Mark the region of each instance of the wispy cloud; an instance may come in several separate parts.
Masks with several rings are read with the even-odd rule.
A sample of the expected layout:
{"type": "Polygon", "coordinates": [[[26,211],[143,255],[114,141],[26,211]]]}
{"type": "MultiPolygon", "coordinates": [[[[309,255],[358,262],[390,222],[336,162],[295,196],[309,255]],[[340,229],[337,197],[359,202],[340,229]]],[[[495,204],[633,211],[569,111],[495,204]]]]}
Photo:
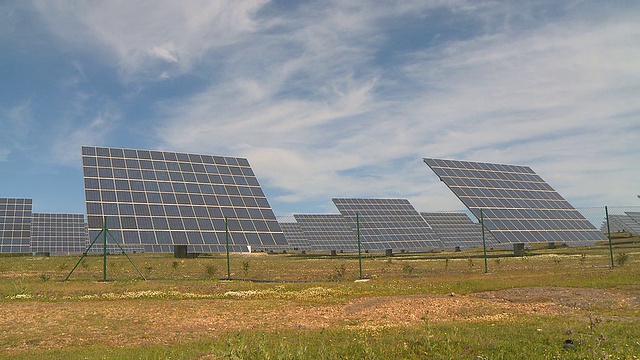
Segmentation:
{"type": "MultiPolygon", "coordinates": [[[[625,202],[637,179],[638,125],[640,84],[639,8],[602,6],[597,2],[508,4],[470,1],[432,2],[419,1],[355,3],[347,1],[285,3],[260,1],[116,2],[69,4],[51,2],[36,5],[48,28],[66,44],[106,60],[118,72],[126,90],[143,89],[127,98],[130,104],[103,108],[83,115],[86,120],[69,128],[69,136],[55,145],[58,153],[69,154],[74,144],[105,139],[92,137],[99,122],[116,123],[125,116],[123,108],[141,105],[153,111],[154,123],[144,123],[160,148],[248,157],[277,211],[305,202],[329,204],[332,196],[407,196],[419,210],[455,209],[462,206],[420,160],[426,156],[529,165],[565,195],[583,202],[625,202]],[[170,95],[139,104],[158,83],[173,87],[170,95]]],[[[141,128],[143,120],[128,118],[141,128]]]]}
{"type": "Polygon", "coordinates": [[[98,51],[114,61],[124,80],[129,81],[141,78],[149,80],[158,76],[163,72],[181,74],[187,71],[213,48],[232,44],[253,31],[257,27],[251,16],[266,2],[262,0],[234,1],[196,1],[180,2],[166,0],[162,1],[115,1],[91,3],[38,2],[36,8],[55,34],[70,44],[98,51]]]}

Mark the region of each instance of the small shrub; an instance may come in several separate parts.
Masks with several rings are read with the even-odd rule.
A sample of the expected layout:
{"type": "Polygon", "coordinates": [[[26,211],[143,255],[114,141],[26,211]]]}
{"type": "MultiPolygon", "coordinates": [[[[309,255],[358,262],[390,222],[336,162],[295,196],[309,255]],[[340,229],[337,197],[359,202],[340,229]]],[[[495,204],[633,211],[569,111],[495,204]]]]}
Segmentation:
{"type": "Polygon", "coordinates": [[[414,267],[412,265],[406,264],[408,265],[404,265],[402,269],[405,273],[410,274],[414,271],[414,267]]]}
{"type": "Polygon", "coordinates": [[[499,267],[501,260],[500,258],[495,258],[494,261],[497,267],[498,265],[499,267]]]}
{"type": "Polygon", "coordinates": [[[179,264],[179,262],[177,261],[173,261],[172,263],[172,267],[175,271],[178,268],[179,264]]]}
{"type": "Polygon", "coordinates": [[[242,269],[245,277],[248,277],[250,268],[250,263],[247,259],[246,261],[243,261],[242,265],[242,269]]]}
{"type": "Polygon", "coordinates": [[[450,259],[449,258],[445,258],[445,269],[448,269],[450,259]]]}
{"type": "Polygon", "coordinates": [[[619,266],[623,266],[628,262],[629,256],[628,254],[624,253],[620,253],[616,255],[616,262],[619,266]]]}
{"type": "Polygon", "coordinates": [[[346,265],[344,264],[339,265],[341,266],[336,266],[334,269],[334,276],[332,276],[332,278],[337,279],[342,279],[345,277],[346,271],[346,265]]]}
{"type": "Polygon", "coordinates": [[[51,276],[45,273],[41,273],[40,275],[40,279],[45,282],[49,280],[50,280],[51,276]]]}
{"type": "Polygon", "coordinates": [[[206,265],[205,269],[207,276],[211,277],[215,277],[217,270],[216,266],[209,264],[210,265],[206,265]]]}
{"type": "Polygon", "coordinates": [[[88,270],[88,264],[86,263],[86,259],[83,259],[80,265],[81,265],[82,268],[86,270],[87,268],[88,270]]]}

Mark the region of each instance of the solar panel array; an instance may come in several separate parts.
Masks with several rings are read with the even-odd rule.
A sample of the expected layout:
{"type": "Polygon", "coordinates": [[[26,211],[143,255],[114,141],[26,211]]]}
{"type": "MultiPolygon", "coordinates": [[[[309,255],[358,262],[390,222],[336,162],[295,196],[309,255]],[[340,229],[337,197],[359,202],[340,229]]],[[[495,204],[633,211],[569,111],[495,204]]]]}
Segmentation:
{"type": "Polygon", "coordinates": [[[297,250],[311,250],[311,247],[299,223],[295,222],[280,222],[280,226],[283,232],[288,244],[290,249],[297,250]]]}
{"type": "Polygon", "coordinates": [[[40,213],[33,213],[31,228],[31,252],[40,252],[54,254],[76,254],[84,252],[88,245],[88,234],[86,224],[83,214],[62,214],[40,213]]]}
{"type": "Polygon", "coordinates": [[[352,228],[356,228],[356,217],[358,217],[362,246],[365,250],[376,251],[383,251],[387,249],[414,251],[422,251],[442,248],[443,244],[427,223],[406,199],[374,199],[352,198],[334,198],[333,201],[340,212],[351,224],[352,228]]]}
{"type": "Polygon", "coordinates": [[[425,162],[477,218],[480,218],[480,209],[482,209],[485,225],[501,243],[513,243],[559,242],[573,245],[591,245],[597,241],[604,240],[603,234],[597,229],[551,187],[528,167],[523,166],[425,158],[425,162]]]}
{"type": "MultiPolygon", "coordinates": [[[[625,212],[626,215],[630,217],[633,221],[639,224],[640,224],[640,212],[625,212]]],[[[638,234],[640,235],[640,233],[635,233],[638,234]]]]}
{"type": "Polygon", "coordinates": [[[609,224],[608,228],[606,218],[603,223],[600,230],[604,233],[608,231],[615,232],[628,232],[632,234],[640,234],[640,223],[627,213],[628,214],[620,214],[616,215],[612,214],[609,215],[609,224]]]}
{"type": "Polygon", "coordinates": [[[357,235],[351,226],[341,214],[295,214],[294,217],[302,230],[312,250],[327,251],[331,250],[353,252],[358,250],[357,235]]]}
{"type": "Polygon", "coordinates": [[[287,246],[286,240],[269,204],[246,158],[242,158],[130,149],[83,146],[82,153],[88,226],[92,240],[103,226],[103,217],[107,218],[109,231],[124,245],[143,245],[145,252],[173,252],[173,245],[188,245],[188,252],[217,252],[226,250],[225,217],[228,221],[230,251],[245,251],[250,247],[255,250],[287,246]]]}
{"type": "MultiPolygon", "coordinates": [[[[460,249],[476,247],[483,247],[483,237],[481,224],[473,222],[466,213],[444,212],[435,213],[433,212],[422,212],[421,214],[434,231],[442,241],[445,248],[451,248],[460,247],[460,249]]],[[[486,227],[485,229],[485,243],[487,248],[493,248],[502,246],[486,227]]]]}
{"type": "Polygon", "coordinates": [[[26,253],[30,252],[31,225],[32,217],[32,199],[16,198],[0,198],[0,253],[26,253]]]}

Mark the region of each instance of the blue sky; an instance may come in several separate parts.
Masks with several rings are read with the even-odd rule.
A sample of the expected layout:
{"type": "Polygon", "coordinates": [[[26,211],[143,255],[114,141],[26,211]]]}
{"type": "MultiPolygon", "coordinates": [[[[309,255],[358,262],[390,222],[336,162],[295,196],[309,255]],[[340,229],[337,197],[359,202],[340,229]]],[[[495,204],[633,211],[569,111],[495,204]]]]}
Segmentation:
{"type": "Polygon", "coordinates": [[[423,156],[530,166],[575,206],[638,205],[640,159],[640,1],[564,1],[498,2],[464,1],[115,1],[88,2],[40,1],[3,1],[0,6],[0,197],[33,197],[33,211],[85,213],[80,145],[99,145],[248,157],[276,214],[336,212],[331,197],[406,197],[421,212],[464,208],[422,161],[423,156]]]}

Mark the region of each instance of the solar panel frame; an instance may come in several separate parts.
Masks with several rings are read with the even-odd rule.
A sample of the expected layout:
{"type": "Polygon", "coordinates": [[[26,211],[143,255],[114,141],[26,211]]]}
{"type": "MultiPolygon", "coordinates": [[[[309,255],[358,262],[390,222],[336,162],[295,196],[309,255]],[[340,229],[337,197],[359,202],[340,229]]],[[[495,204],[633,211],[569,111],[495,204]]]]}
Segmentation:
{"type": "Polygon", "coordinates": [[[226,251],[225,217],[228,223],[231,252],[287,247],[286,239],[247,159],[224,156],[193,154],[164,151],[83,146],[82,155],[88,225],[91,240],[99,232],[106,216],[110,231],[122,245],[130,246],[142,245],[145,252],[172,252],[172,245],[187,245],[189,253],[218,252],[226,251]]]}
{"type": "MultiPolygon", "coordinates": [[[[462,249],[477,247],[482,247],[482,228],[481,224],[473,222],[471,218],[466,214],[462,212],[420,212],[423,217],[442,241],[446,249],[458,247],[462,249]]],[[[495,248],[504,247],[504,244],[500,244],[487,228],[485,230],[485,243],[487,248],[495,248]]]]}
{"type": "Polygon", "coordinates": [[[37,213],[33,213],[31,228],[30,250],[34,253],[67,254],[76,254],[83,253],[86,249],[88,245],[88,231],[86,223],[84,219],[84,214],[37,213]]]}
{"type": "Polygon", "coordinates": [[[443,244],[424,219],[406,199],[398,199],[390,198],[386,199],[372,198],[334,198],[333,202],[343,216],[351,225],[354,231],[358,221],[360,230],[362,247],[368,251],[384,251],[388,249],[403,251],[426,251],[443,248],[443,244]]]}
{"type": "Polygon", "coordinates": [[[0,253],[29,253],[30,251],[32,212],[32,199],[24,198],[0,198],[0,253]]]}
{"type": "Polygon", "coordinates": [[[424,158],[424,161],[478,219],[482,208],[485,225],[501,243],[523,243],[558,242],[574,245],[592,245],[597,241],[605,240],[603,234],[599,231],[548,184],[529,167],[516,165],[496,164],[442,159],[424,158]]]}
{"type": "Polygon", "coordinates": [[[294,218],[302,230],[310,246],[310,250],[319,251],[332,251],[330,250],[349,252],[358,251],[357,234],[348,221],[340,214],[294,214],[294,218]]]}
{"type": "MultiPolygon", "coordinates": [[[[608,230],[612,232],[628,232],[636,235],[640,234],[640,224],[634,218],[635,215],[631,216],[632,212],[628,212],[624,214],[609,214],[609,226],[607,227],[606,218],[602,225],[601,229],[604,234],[608,230]]],[[[640,217],[640,213],[637,213],[639,218],[640,217]]]]}
{"type": "Polygon", "coordinates": [[[290,249],[295,250],[311,250],[312,248],[302,228],[299,223],[295,222],[280,222],[280,226],[284,234],[290,249]]]}

